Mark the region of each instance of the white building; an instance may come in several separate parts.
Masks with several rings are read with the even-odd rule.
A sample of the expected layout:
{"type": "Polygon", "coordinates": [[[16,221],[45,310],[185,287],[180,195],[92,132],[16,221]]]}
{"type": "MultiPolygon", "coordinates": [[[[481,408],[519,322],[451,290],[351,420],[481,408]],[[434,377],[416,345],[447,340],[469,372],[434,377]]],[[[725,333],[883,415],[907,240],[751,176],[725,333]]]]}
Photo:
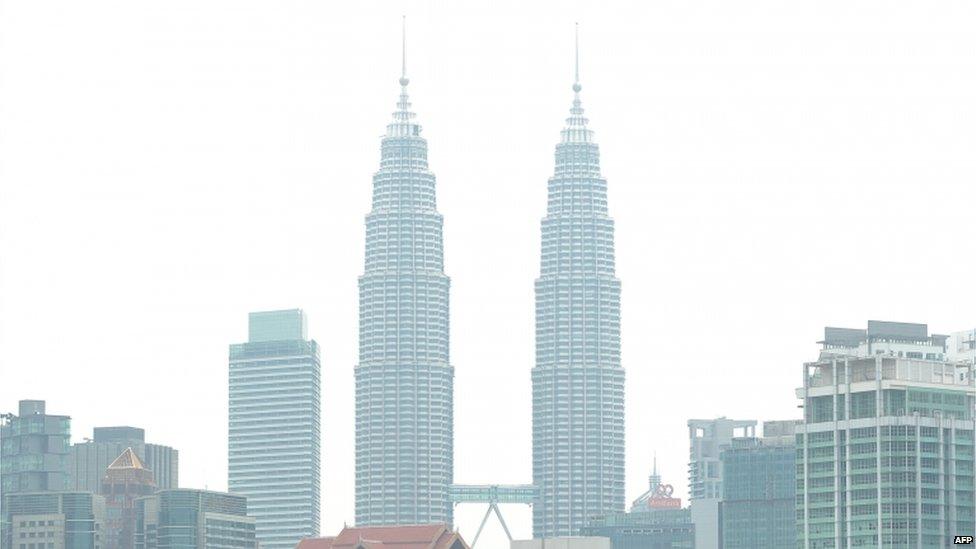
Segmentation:
{"type": "Polygon", "coordinates": [[[553,538],[544,538],[528,540],[513,540],[511,544],[511,549],[611,549],[611,543],[609,538],[603,537],[557,537],[553,538]]]}

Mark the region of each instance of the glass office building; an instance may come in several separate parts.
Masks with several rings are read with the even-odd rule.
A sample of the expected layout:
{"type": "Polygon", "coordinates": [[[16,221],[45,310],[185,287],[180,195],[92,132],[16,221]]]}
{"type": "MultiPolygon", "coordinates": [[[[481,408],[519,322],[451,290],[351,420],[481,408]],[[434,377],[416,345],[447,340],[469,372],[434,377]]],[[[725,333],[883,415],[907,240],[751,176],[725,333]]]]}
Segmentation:
{"type": "Polygon", "coordinates": [[[954,535],[970,535],[976,528],[976,448],[974,411],[976,396],[973,362],[946,360],[946,336],[929,335],[925,324],[870,321],[867,329],[826,328],[819,360],[804,365],[804,386],[797,391],[803,402],[804,423],[796,428],[796,508],[799,548],[808,549],[844,547],[937,548],[951,546],[954,535]]]}
{"type": "Polygon", "coordinates": [[[572,107],[555,152],[555,173],[548,183],[548,212],[542,222],[541,273],[535,284],[536,306],[536,364],[532,371],[533,401],[533,481],[540,497],[533,507],[534,538],[578,535],[590,517],[624,511],[624,373],[620,359],[620,281],[615,277],[614,224],[607,210],[607,181],[600,175],[599,148],[587,126],[579,95],[581,88],[577,76],[572,107]]]}
{"type": "Polygon", "coordinates": [[[230,493],[246,496],[250,515],[255,518],[257,539],[263,547],[270,549],[292,549],[302,538],[318,536],[320,515],[320,361],[318,343],[307,338],[306,319],[303,310],[288,310],[251,313],[249,317],[249,342],[230,346],[229,373],[229,429],[228,484],[230,493]]]}
{"type": "Polygon", "coordinates": [[[721,452],[722,477],[721,528],[722,549],[779,549],[793,547],[796,542],[795,487],[796,483],[795,448],[794,444],[778,445],[770,444],[757,438],[733,439],[730,446],[721,452]]]}
{"type": "Polygon", "coordinates": [[[357,526],[402,525],[453,522],[448,490],[453,480],[453,368],[449,361],[449,278],[444,274],[442,217],[436,208],[435,176],[427,167],[427,144],[410,108],[407,92],[408,78],[401,76],[401,96],[381,144],[380,168],[373,177],[372,211],[366,216],[365,272],[359,279],[359,362],[355,368],[356,397],[355,472],[355,518],[357,526]]]}
{"type": "Polygon", "coordinates": [[[114,426],[112,427],[94,427],[92,439],[71,445],[68,463],[70,489],[80,491],[89,491],[101,493],[102,481],[109,465],[127,448],[131,448],[140,461],[152,472],[155,485],[160,489],[178,488],[179,451],[171,447],[145,442],[145,431],[141,428],[126,426],[114,426]]]}
{"type": "Polygon", "coordinates": [[[68,459],[70,436],[70,417],[46,414],[45,400],[24,400],[19,402],[18,415],[9,415],[6,422],[0,428],[0,494],[11,494],[19,492],[64,491],[69,488],[68,459]]]}
{"type": "Polygon", "coordinates": [[[135,549],[256,549],[258,545],[255,538],[255,519],[248,516],[248,505],[245,497],[226,493],[202,490],[177,489],[159,491],[155,495],[137,499],[136,507],[135,549]]]}
{"type": "Polygon", "coordinates": [[[105,502],[101,495],[79,492],[23,492],[2,495],[2,513],[0,517],[0,549],[103,549],[102,533],[105,513],[105,502]]]}

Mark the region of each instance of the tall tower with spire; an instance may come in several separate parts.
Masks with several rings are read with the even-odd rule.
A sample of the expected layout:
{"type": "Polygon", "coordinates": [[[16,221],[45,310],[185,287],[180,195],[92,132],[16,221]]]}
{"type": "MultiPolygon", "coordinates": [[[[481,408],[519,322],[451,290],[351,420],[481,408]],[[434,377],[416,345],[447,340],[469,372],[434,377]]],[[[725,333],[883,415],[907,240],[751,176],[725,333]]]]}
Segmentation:
{"type": "Polygon", "coordinates": [[[577,535],[590,517],[624,510],[624,373],[620,359],[620,281],[615,277],[614,224],[607,210],[607,183],[600,173],[599,150],[589,129],[580,100],[578,31],[573,103],[555,151],[555,173],[549,180],[547,216],[542,220],[541,273],[535,284],[536,304],[536,364],[532,371],[533,397],[533,477],[539,496],[533,508],[534,537],[577,535]]]}
{"type": "Polygon", "coordinates": [[[381,144],[380,168],[373,177],[372,211],[366,217],[365,273],[359,278],[360,312],[359,362],[355,369],[356,391],[356,436],[355,513],[357,526],[453,523],[448,491],[453,479],[453,369],[449,361],[449,279],[443,271],[442,217],[436,209],[435,176],[427,168],[427,144],[409,106],[405,53],[399,102],[381,144]]]}

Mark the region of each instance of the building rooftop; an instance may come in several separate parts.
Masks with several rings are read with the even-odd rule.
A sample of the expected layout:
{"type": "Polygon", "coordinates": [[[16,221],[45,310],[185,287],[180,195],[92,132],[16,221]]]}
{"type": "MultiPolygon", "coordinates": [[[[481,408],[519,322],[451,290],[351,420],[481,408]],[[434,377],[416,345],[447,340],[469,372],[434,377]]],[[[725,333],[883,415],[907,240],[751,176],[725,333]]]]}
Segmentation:
{"type": "Polygon", "coordinates": [[[258,312],[250,312],[249,317],[249,343],[289,340],[307,340],[307,318],[302,309],[291,309],[289,310],[282,310],[258,312]]]}
{"type": "Polygon", "coordinates": [[[345,527],[337,536],[330,538],[307,538],[298,543],[296,549],[470,549],[469,545],[454,531],[446,524],[431,524],[427,525],[356,527],[345,527]]]}

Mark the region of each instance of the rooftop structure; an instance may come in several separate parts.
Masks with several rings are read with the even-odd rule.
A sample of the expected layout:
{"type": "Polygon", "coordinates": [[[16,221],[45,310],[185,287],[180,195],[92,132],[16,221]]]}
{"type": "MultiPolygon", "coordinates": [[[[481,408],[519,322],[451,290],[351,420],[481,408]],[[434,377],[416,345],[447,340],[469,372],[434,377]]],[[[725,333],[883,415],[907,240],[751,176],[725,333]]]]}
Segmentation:
{"type": "Polygon", "coordinates": [[[689,508],[681,508],[681,500],[673,496],[673,486],[662,483],[661,476],[657,473],[656,459],[649,481],[649,489],[633,502],[630,513],[616,513],[591,518],[582,531],[583,535],[609,538],[613,549],[690,549],[694,547],[695,529],[689,508]]]}
{"type": "Polygon", "coordinates": [[[823,340],[817,343],[822,345],[821,358],[833,356],[857,356],[864,357],[878,355],[898,356],[930,360],[944,360],[947,350],[946,342],[949,336],[943,335],[929,335],[927,325],[923,324],[885,321],[869,320],[867,329],[825,327],[823,340]]]}
{"type": "Polygon", "coordinates": [[[179,451],[169,446],[145,442],[145,429],[129,426],[94,427],[92,438],[71,445],[68,460],[69,487],[73,490],[101,493],[103,480],[108,466],[114,460],[129,447],[135,455],[152,474],[155,486],[160,489],[178,488],[179,482],[179,451]]]}

